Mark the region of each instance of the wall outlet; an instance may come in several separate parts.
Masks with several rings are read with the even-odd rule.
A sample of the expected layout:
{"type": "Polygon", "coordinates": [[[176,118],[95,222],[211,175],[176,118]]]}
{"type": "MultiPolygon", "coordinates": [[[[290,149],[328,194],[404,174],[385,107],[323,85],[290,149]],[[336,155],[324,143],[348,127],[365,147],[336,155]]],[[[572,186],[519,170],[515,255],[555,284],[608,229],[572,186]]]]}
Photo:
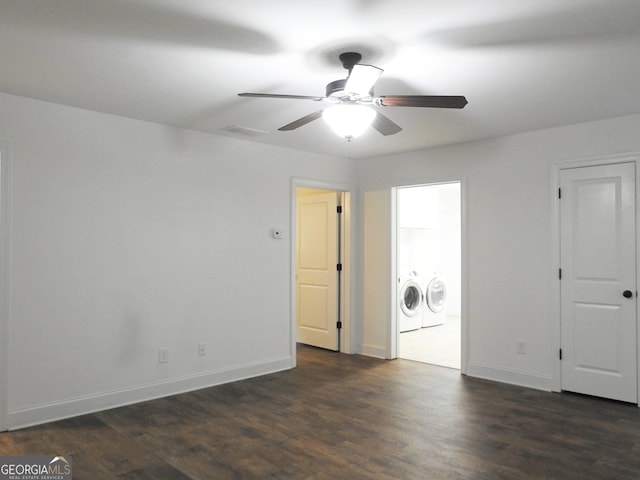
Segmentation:
{"type": "Polygon", "coordinates": [[[161,363],[168,363],[168,349],[166,348],[162,348],[158,350],[158,362],[161,363]]]}
{"type": "Polygon", "coordinates": [[[517,353],[522,355],[526,354],[526,342],[522,341],[517,341],[517,353]]]}
{"type": "Polygon", "coordinates": [[[198,355],[201,356],[206,356],[206,344],[202,343],[199,343],[198,346],[198,355]]]}

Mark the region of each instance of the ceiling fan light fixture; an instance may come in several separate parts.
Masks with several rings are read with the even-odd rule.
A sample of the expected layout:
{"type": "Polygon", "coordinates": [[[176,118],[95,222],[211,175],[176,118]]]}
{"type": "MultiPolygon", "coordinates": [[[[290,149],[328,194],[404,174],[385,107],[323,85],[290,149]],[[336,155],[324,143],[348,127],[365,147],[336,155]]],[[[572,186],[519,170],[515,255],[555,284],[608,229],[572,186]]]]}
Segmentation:
{"type": "Polygon", "coordinates": [[[358,105],[343,104],[330,107],[323,111],[322,116],[325,121],[337,135],[345,138],[349,141],[354,138],[362,134],[371,124],[376,116],[376,112],[372,109],[363,105],[358,105]]]}

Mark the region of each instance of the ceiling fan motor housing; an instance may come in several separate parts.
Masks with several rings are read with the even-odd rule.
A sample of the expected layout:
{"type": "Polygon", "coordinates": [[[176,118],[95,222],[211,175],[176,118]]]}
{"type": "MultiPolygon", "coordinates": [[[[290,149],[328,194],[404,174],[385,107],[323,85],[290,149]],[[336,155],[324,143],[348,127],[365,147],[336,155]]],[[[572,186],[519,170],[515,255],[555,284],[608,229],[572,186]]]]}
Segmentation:
{"type": "MultiPolygon", "coordinates": [[[[326,97],[340,98],[346,100],[347,95],[345,95],[345,86],[348,79],[341,79],[329,83],[326,87],[326,97]]],[[[368,94],[369,97],[373,97],[374,93],[372,88],[368,94]]]]}
{"type": "Polygon", "coordinates": [[[326,97],[334,96],[339,97],[343,96],[344,92],[344,88],[348,79],[341,79],[329,83],[326,87],[326,97]]]}

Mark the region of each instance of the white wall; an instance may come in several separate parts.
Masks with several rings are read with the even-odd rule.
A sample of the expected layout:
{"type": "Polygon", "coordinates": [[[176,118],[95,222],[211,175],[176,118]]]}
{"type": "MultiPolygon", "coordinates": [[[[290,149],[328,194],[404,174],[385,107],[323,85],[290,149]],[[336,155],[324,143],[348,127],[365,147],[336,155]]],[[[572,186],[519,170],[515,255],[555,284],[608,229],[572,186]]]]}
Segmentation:
{"type": "Polygon", "coordinates": [[[366,191],[363,200],[364,212],[362,236],[363,248],[362,279],[357,283],[361,285],[361,296],[364,300],[361,311],[363,315],[359,330],[362,340],[359,351],[364,354],[381,358],[387,358],[391,340],[386,335],[391,312],[391,264],[389,255],[392,247],[391,243],[390,224],[391,213],[389,200],[385,191],[366,191]]]}
{"type": "Polygon", "coordinates": [[[353,172],[352,161],[297,152],[224,137],[183,130],[8,95],[0,94],[0,137],[10,144],[11,227],[8,393],[9,427],[15,427],[291,367],[292,363],[290,328],[290,231],[281,242],[270,237],[271,228],[290,226],[291,176],[350,184],[353,172]],[[158,364],[158,348],[169,348],[169,364],[158,364]],[[206,343],[207,357],[197,356],[197,343],[206,343]]]}
{"type": "Polygon", "coordinates": [[[354,228],[356,280],[353,329],[363,353],[384,357],[390,351],[391,270],[390,187],[462,180],[466,221],[466,273],[468,337],[468,373],[545,388],[550,387],[555,357],[553,349],[553,296],[552,219],[553,215],[552,164],[556,161],[640,150],[640,115],[356,162],[272,147],[0,94],[0,138],[8,147],[10,200],[8,422],[11,428],[291,367],[290,242],[270,239],[270,228],[290,226],[291,177],[353,185],[357,177],[359,189],[354,202],[354,228]],[[157,350],[169,347],[169,364],[157,363],[157,350]],[[516,355],[516,340],[527,341],[527,355],[516,355]],[[208,356],[197,357],[197,343],[207,343],[208,356]]]}
{"type": "MultiPolygon", "coordinates": [[[[434,149],[360,161],[358,167],[363,207],[363,252],[365,289],[362,308],[366,310],[369,304],[385,305],[391,293],[388,269],[390,251],[383,237],[366,235],[369,230],[384,231],[389,225],[390,187],[448,181],[462,179],[466,226],[466,264],[463,268],[463,290],[466,286],[468,374],[548,389],[552,388],[558,336],[554,321],[556,306],[552,304],[558,265],[554,265],[552,235],[555,195],[552,189],[553,162],[640,150],[640,115],[625,117],[434,149]],[[527,355],[518,355],[516,349],[517,340],[527,341],[527,355]],[[373,195],[377,202],[366,201],[373,195]],[[368,272],[375,272],[375,277],[369,278],[368,272]]],[[[381,329],[380,322],[388,322],[388,311],[378,311],[363,318],[363,351],[381,350],[389,344],[389,328],[381,329]]]]}

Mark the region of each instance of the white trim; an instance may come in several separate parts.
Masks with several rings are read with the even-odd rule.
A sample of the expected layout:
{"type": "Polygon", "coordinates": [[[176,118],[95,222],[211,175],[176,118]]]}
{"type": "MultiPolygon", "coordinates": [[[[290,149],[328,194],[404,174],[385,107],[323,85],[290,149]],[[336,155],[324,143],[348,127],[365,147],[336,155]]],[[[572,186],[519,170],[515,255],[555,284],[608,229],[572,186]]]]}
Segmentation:
{"type": "Polygon", "coordinates": [[[9,345],[10,295],[10,258],[9,254],[10,248],[10,217],[9,212],[10,192],[9,169],[11,154],[11,144],[7,141],[0,141],[0,431],[6,430],[8,426],[8,400],[9,396],[8,387],[9,365],[9,345]]]}
{"type": "Polygon", "coordinates": [[[390,197],[391,206],[390,213],[390,259],[389,272],[391,272],[390,287],[390,295],[391,301],[389,306],[390,310],[389,315],[389,328],[387,336],[386,353],[386,358],[390,359],[394,359],[398,358],[398,335],[399,327],[398,322],[397,307],[400,301],[398,297],[398,287],[397,280],[399,276],[397,262],[398,222],[397,202],[398,194],[398,190],[401,186],[391,188],[390,197]]]}
{"type": "MultiPolygon", "coordinates": [[[[638,264],[640,257],[640,242],[638,242],[638,230],[640,219],[640,177],[639,173],[640,161],[640,152],[634,151],[609,155],[557,160],[552,166],[551,179],[551,193],[556,200],[552,205],[551,218],[552,222],[551,237],[552,267],[551,276],[554,280],[552,284],[551,300],[554,306],[552,320],[552,331],[556,333],[551,339],[552,353],[554,360],[551,378],[551,390],[558,392],[562,391],[561,362],[557,353],[561,347],[561,312],[560,283],[558,272],[561,267],[560,248],[560,203],[558,199],[558,190],[560,186],[560,170],[623,163],[635,163],[636,179],[636,286],[640,285],[640,278],[638,264]]],[[[640,329],[636,328],[637,334],[637,359],[638,365],[637,372],[638,378],[637,383],[640,390],[640,334],[640,329]]],[[[637,308],[636,322],[638,326],[638,312],[637,308]]]]}
{"type": "Polygon", "coordinates": [[[340,293],[341,300],[340,309],[342,325],[340,344],[340,352],[345,353],[354,353],[353,343],[352,306],[351,296],[352,288],[352,263],[353,257],[351,249],[353,244],[352,239],[352,218],[353,210],[351,189],[347,184],[292,177],[291,181],[290,202],[290,247],[291,261],[290,284],[290,330],[291,354],[294,361],[292,366],[296,367],[296,266],[297,262],[296,255],[296,189],[300,187],[334,191],[343,193],[343,212],[341,220],[343,229],[341,242],[343,267],[341,280],[340,293]]]}
{"type": "Polygon", "coordinates": [[[467,374],[470,376],[524,387],[547,391],[551,391],[552,380],[551,376],[539,375],[513,369],[508,369],[501,367],[487,364],[475,363],[469,363],[467,374]]]}
{"type": "Polygon", "coordinates": [[[552,335],[549,340],[551,351],[549,352],[555,360],[552,364],[551,373],[551,390],[555,392],[561,392],[561,365],[558,353],[561,347],[561,323],[560,318],[561,304],[559,270],[561,265],[560,254],[560,205],[558,196],[558,192],[560,187],[560,168],[553,166],[551,187],[550,192],[551,198],[556,199],[552,203],[550,238],[551,242],[551,270],[549,273],[551,280],[551,293],[550,297],[552,306],[552,315],[550,328],[552,335]]]}
{"type": "Polygon", "coordinates": [[[461,324],[461,374],[468,374],[468,323],[467,319],[468,305],[468,281],[466,273],[466,267],[468,262],[467,247],[468,243],[467,238],[467,185],[466,176],[458,179],[428,183],[421,183],[413,185],[399,185],[391,188],[390,242],[391,246],[390,253],[391,290],[390,295],[392,299],[388,325],[385,358],[393,359],[397,358],[398,331],[397,326],[397,288],[395,280],[398,276],[397,271],[396,251],[397,241],[397,189],[421,186],[430,186],[456,183],[460,184],[461,244],[461,324]]]}
{"type": "Polygon", "coordinates": [[[387,354],[387,350],[385,346],[380,346],[368,345],[362,344],[360,349],[362,355],[368,356],[381,359],[385,359],[388,358],[387,354]]]}
{"type": "Polygon", "coordinates": [[[558,159],[553,165],[558,170],[594,166],[613,164],[620,163],[636,162],[640,161],[640,151],[633,151],[608,155],[579,158],[558,159]]]}
{"type": "Polygon", "coordinates": [[[468,302],[468,277],[467,272],[468,258],[468,231],[467,226],[468,222],[467,183],[465,176],[459,180],[460,185],[461,231],[461,313],[461,374],[468,375],[468,369],[469,331],[468,302]]]}
{"type": "Polygon", "coordinates": [[[12,430],[62,419],[96,412],[132,404],[210,387],[231,382],[273,373],[291,368],[293,359],[288,357],[268,361],[249,364],[194,375],[190,375],[168,381],[156,382],[121,390],[111,391],[89,396],[75,398],[59,402],[31,407],[9,412],[9,426],[12,430]]]}
{"type": "Polygon", "coordinates": [[[343,325],[342,331],[341,352],[350,354],[355,352],[352,343],[352,325],[350,311],[351,313],[351,299],[352,285],[350,276],[353,269],[351,268],[352,228],[352,215],[353,209],[351,192],[344,190],[342,199],[343,201],[343,214],[341,218],[342,223],[341,246],[341,250],[343,269],[341,284],[341,301],[340,306],[343,325]]]}

